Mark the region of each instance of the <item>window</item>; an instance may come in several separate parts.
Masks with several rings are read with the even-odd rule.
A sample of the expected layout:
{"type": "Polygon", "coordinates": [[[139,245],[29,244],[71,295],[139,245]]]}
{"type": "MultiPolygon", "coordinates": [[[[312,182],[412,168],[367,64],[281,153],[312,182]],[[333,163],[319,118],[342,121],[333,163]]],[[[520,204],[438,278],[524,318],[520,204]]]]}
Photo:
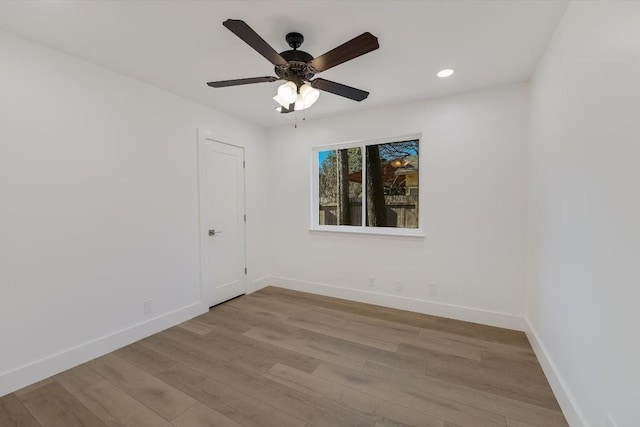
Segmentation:
{"type": "Polygon", "coordinates": [[[314,187],[312,229],[319,230],[419,236],[422,232],[419,211],[419,168],[420,136],[413,136],[318,147],[314,148],[314,187]]]}

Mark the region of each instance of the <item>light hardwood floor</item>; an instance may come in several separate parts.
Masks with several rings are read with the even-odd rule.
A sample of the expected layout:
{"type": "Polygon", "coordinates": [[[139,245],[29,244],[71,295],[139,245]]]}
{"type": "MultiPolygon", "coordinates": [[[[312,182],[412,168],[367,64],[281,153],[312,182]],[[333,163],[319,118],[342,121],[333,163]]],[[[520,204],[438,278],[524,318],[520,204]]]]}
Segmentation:
{"type": "Polygon", "coordinates": [[[213,308],[206,314],[9,395],[0,398],[0,427],[74,427],[79,426],[166,427],[310,426],[320,427],[353,426],[381,427],[400,426],[450,427],[550,427],[568,426],[524,334],[519,332],[270,287],[213,308]]]}

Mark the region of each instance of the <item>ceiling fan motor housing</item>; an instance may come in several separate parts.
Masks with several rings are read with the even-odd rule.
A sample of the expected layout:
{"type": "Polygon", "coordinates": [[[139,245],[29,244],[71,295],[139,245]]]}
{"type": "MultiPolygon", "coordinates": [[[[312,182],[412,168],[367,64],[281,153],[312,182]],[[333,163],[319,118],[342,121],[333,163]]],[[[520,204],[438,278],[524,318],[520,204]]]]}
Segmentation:
{"type": "MultiPolygon", "coordinates": [[[[308,53],[297,49],[280,52],[280,56],[288,62],[286,67],[275,66],[275,73],[280,78],[295,82],[299,86],[303,85],[305,80],[310,80],[315,74],[309,68],[308,63],[312,61],[314,57],[308,53]]],[[[291,34],[299,34],[297,33],[288,33],[291,34]]]]}

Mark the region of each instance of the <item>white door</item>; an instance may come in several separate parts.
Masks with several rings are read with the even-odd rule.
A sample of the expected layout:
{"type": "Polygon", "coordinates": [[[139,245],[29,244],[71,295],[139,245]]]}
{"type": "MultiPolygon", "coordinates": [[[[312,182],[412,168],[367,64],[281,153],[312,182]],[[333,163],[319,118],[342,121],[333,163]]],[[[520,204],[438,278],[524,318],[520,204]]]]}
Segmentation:
{"type": "Polygon", "coordinates": [[[244,180],[244,148],[215,141],[200,132],[199,143],[200,224],[202,291],[203,299],[210,307],[245,293],[245,217],[244,180]]]}

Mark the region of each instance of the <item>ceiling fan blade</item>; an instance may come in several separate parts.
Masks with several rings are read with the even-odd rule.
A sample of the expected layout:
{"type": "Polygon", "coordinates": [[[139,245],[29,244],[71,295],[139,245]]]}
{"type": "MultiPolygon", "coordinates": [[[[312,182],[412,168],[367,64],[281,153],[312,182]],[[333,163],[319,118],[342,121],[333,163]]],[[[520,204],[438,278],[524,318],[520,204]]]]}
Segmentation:
{"type": "Polygon", "coordinates": [[[279,80],[279,77],[269,76],[260,77],[237,79],[220,81],[210,82],[207,83],[208,86],[216,88],[249,84],[258,83],[269,82],[273,82],[279,80]]]}
{"type": "Polygon", "coordinates": [[[378,39],[369,32],[366,32],[312,60],[310,64],[317,72],[321,72],[374,50],[379,48],[378,39]]]}
{"type": "Polygon", "coordinates": [[[370,92],[368,92],[345,85],[331,81],[320,78],[317,78],[311,81],[311,86],[316,89],[321,90],[328,92],[354,100],[359,102],[367,98],[370,92]]]}
{"type": "Polygon", "coordinates": [[[287,61],[283,58],[262,38],[250,27],[242,20],[228,19],[222,23],[223,25],[273,64],[282,66],[287,65],[287,61]]]}

